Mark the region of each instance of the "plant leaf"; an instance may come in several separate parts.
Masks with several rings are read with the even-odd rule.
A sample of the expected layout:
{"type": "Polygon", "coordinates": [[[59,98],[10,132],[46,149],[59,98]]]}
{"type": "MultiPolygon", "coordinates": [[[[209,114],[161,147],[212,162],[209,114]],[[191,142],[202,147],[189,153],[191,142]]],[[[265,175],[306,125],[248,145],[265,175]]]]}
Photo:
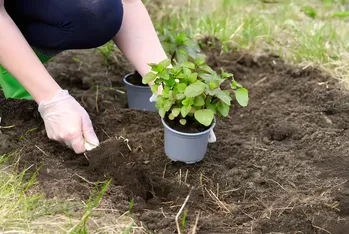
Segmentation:
{"type": "Polygon", "coordinates": [[[242,106],[244,106],[244,107],[248,105],[249,98],[248,94],[248,90],[244,88],[240,88],[235,91],[235,93],[236,99],[238,103],[242,106]]]}
{"type": "Polygon", "coordinates": [[[188,61],[187,61],[181,66],[191,69],[195,69],[195,64],[192,63],[188,61]]]}
{"type": "Polygon", "coordinates": [[[205,105],[205,101],[203,95],[202,95],[195,97],[194,104],[196,106],[200,107],[205,105]]]}
{"type": "Polygon", "coordinates": [[[183,106],[181,109],[181,114],[184,119],[186,116],[187,116],[191,109],[191,106],[183,106]]]}
{"type": "Polygon", "coordinates": [[[211,82],[213,80],[213,76],[210,74],[205,73],[201,73],[199,74],[200,78],[201,78],[207,83],[211,82]]]}
{"type": "Polygon", "coordinates": [[[238,83],[234,80],[233,79],[231,85],[232,89],[242,88],[242,85],[238,83]]]}
{"type": "Polygon", "coordinates": [[[177,62],[181,64],[185,62],[185,60],[186,62],[188,58],[188,54],[185,48],[181,48],[177,50],[176,54],[177,56],[176,55],[177,59],[177,62]]]}
{"type": "Polygon", "coordinates": [[[186,119],[180,119],[179,123],[180,121],[180,124],[185,125],[187,123],[186,119]]]}
{"type": "Polygon", "coordinates": [[[168,80],[164,80],[165,86],[165,87],[168,86],[166,87],[171,87],[176,84],[176,82],[174,78],[169,78],[168,80]]]}
{"type": "Polygon", "coordinates": [[[201,54],[199,54],[196,56],[195,63],[199,66],[200,66],[204,64],[205,62],[205,55],[201,54]]]}
{"type": "Polygon", "coordinates": [[[157,76],[157,74],[153,72],[149,72],[143,77],[142,82],[143,84],[147,84],[155,80],[157,76]]]}
{"type": "Polygon", "coordinates": [[[158,95],[156,99],[156,103],[160,105],[161,106],[165,105],[164,104],[164,99],[162,95],[158,95]]]}
{"type": "Polygon", "coordinates": [[[167,69],[166,69],[162,70],[162,71],[159,75],[159,77],[165,80],[168,80],[170,78],[169,73],[167,69]]]}
{"type": "Polygon", "coordinates": [[[181,100],[185,98],[185,94],[181,93],[177,93],[179,94],[176,94],[176,98],[177,100],[181,100]]]}
{"type": "Polygon", "coordinates": [[[187,85],[183,83],[179,83],[177,86],[177,88],[178,92],[183,93],[187,87],[187,85]]]}
{"type": "Polygon", "coordinates": [[[185,91],[185,95],[188,97],[195,97],[201,94],[205,91],[206,86],[203,82],[199,81],[196,81],[188,86],[185,91]]]}
{"type": "Polygon", "coordinates": [[[174,120],[175,117],[174,117],[172,113],[170,113],[168,117],[170,120],[174,120]]]}
{"type": "Polygon", "coordinates": [[[158,92],[159,85],[155,84],[151,86],[151,89],[152,93],[157,94],[158,92]]]}
{"type": "Polygon", "coordinates": [[[167,58],[165,59],[158,64],[160,65],[164,68],[166,68],[171,64],[171,60],[167,58]]]}
{"type": "Polygon", "coordinates": [[[211,104],[207,104],[206,107],[208,109],[214,112],[215,114],[217,111],[215,107],[215,105],[211,104]]]}
{"type": "Polygon", "coordinates": [[[166,112],[170,110],[172,106],[172,102],[169,100],[165,100],[163,107],[166,112]]]}
{"type": "Polygon", "coordinates": [[[218,87],[219,85],[219,81],[217,80],[212,80],[211,82],[210,80],[209,87],[211,90],[212,90],[218,87]]]}
{"type": "Polygon", "coordinates": [[[205,126],[210,126],[212,122],[214,117],[214,113],[213,111],[208,109],[203,109],[205,110],[200,110],[196,111],[194,115],[196,120],[201,124],[205,126]]]}
{"type": "Polygon", "coordinates": [[[229,113],[230,107],[230,106],[225,103],[221,102],[218,102],[216,105],[217,109],[219,112],[223,117],[227,117],[229,113]]]}
{"type": "Polygon", "coordinates": [[[198,75],[198,73],[191,73],[193,74],[189,74],[191,75],[187,77],[187,78],[190,83],[194,83],[197,79],[198,75]]]}
{"type": "Polygon", "coordinates": [[[165,87],[162,91],[162,96],[164,99],[169,97],[169,93],[170,91],[169,86],[165,86],[165,87]]]}
{"type": "Polygon", "coordinates": [[[201,68],[202,70],[207,72],[211,74],[215,73],[216,72],[212,70],[212,68],[207,65],[204,65],[200,66],[200,70],[201,68]]]}
{"type": "Polygon", "coordinates": [[[173,108],[172,110],[172,114],[175,118],[176,117],[180,114],[181,110],[180,108],[173,108]]]}
{"type": "Polygon", "coordinates": [[[225,79],[229,77],[234,77],[234,74],[225,72],[223,68],[221,68],[221,70],[222,78],[225,79]]]}
{"type": "Polygon", "coordinates": [[[176,38],[176,43],[180,45],[181,45],[185,42],[186,36],[185,32],[181,32],[176,38]]]}
{"type": "Polygon", "coordinates": [[[187,79],[187,76],[188,78],[191,74],[191,70],[189,68],[185,67],[183,67],[183,73],[186,79],[187,79]]]}
{"type": "Polygon", "coordinates": [[[215,96],[217,97],[225,103],[230,106],[231,102],[231,97],[226,93],[220,89],[216,89],[214,92],[215,96]]]}
{"type": "Polygon", "coordinates": [[[160,108],[159,110],[159,114],[161,117],[162,118],[166,117],[165,116],[166,110],[165,112],[164,108],[160,108]]]}

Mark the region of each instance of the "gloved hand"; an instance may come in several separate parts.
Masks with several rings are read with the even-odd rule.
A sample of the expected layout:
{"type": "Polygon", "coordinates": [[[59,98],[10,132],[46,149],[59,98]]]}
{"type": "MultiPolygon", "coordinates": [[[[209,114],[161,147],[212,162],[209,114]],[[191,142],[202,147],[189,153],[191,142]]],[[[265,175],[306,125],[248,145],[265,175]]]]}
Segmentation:
{"type": "Polygon", "coordinates": [[[217,142],[216,141],[216,137],[214,132],[213,129],[212,129],[209,134],[208,142],[211,143],[217,142]]]}
{"type": "Polygon", "coordinates": [[[64,143],[78,154],[83,153],[87,150],[91,150],[99,145],[99,141],[95,133],[90,119],[88,114],[84,108],[69,94],[67,90],[60,90],[53,99],[47,102],[43,102],[39,103],[39,111],[44,121],[48,138],[64,143]]]}

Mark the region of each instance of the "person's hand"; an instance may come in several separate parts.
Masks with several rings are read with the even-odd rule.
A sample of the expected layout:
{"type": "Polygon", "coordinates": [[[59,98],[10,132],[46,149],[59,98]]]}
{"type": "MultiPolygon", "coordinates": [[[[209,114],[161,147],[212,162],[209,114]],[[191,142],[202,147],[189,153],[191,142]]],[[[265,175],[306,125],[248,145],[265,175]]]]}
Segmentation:
{"type": "Polygon", "coordinates": [[[39,102],[39,111],[44,121],[48,138],[65,144],[72,149],[78,154],[83,153],[87,150],[91,150],[99,145],[99,141],[95,133],[89,116],[85,109],[69,94],[67,90],[60,90],[53,99],[47,102],[39,102]]]}
{"type": "Polygon", "coordinates": [[[212,129],[209,134],[208,142],[211,143],[217,142],[216,141],[216,137],[213,129],[212,129]]]}

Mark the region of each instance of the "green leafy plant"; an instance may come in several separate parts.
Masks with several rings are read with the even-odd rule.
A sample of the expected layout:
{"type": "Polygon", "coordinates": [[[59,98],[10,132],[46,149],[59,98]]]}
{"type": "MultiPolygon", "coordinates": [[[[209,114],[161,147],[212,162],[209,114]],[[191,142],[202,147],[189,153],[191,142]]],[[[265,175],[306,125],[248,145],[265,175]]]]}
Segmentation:
{"type": "Polygon", "coordinates": [[[197,42],[190,37],[188,32],[184,31],[179,32],[171,31],[164,29],[159,29],[158,32],[159,38],[164,49],[169,58],[170,56],[171,63],[175,62],[182,63],[196,58],[197,54],[200,52],[200,48],[197,42]]]}
{"type": "Polygon", "coordinates": [[[316,17],[317,13],[314,8],[308,6],[304,6],[301,10],[303,12],[308,16],[312,18],[315,18],[316,17]]]}
{"type": "Polygon", "coordinates": [[[225,72],[223,68],[219,74],[209,67],[205,62],[205,55],[199,54],[193,62],[187,61],[180,63],[176,63],[170,68],[171,59],[166,59],[157,64],[149,64],[152,70],[144,76],[142,82],[145,84],[155,81],[151,91],[156,94],[158,90],[159,85],[163,86],[162,94],[157,96],[156,103],[156,107],[159,111],[159,115],[163,118],[167,117],[170,120],[177,120],[183,125],[187,124],[188,120],[192,122],[195,121],[207,127],[211,125],[215,115],[217,114],[224,117],[228,116],[233,100],[231,92],[233,93],[238,104],[242,106],[247,106],[248,102],[248,90],[235,81],[233,74],[225,72]],[[224,81],[230,81],[229,89],[222,90],[221,87],[224,81]]]}
{"type": "Polygon", "coordinates": [[[96,50],[100,52],[100,53],[105,59],[107,65],[110,65],[111,61],[111,57],[114,51],[114,49],[115,45],[113,41],[110,41],[103,46],[96,48],[96,50]]]}

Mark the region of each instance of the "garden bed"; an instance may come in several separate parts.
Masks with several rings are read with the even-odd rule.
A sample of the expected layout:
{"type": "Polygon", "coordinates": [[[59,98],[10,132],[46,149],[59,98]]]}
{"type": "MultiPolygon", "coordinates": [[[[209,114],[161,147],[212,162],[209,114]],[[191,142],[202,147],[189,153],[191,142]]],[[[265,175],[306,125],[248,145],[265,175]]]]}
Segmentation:
{"type": "Polygon", "coordinates": [[[189,200],[185,207],[187,211],[186,233],[196,225],[197,233],[341,233],[348,231],[349,199],[348,173],[349,131],[349,96],[340,90],[336,80],[316,69],[291,67],[274,55],[253,55],[237,52],[220,55],[217,49],[211,49],[207,51],[209,65],[218,69],[222,66],[225,71],[234,73],[236,79],[249,90],[250,101],[247,108],[238,107],[231,110],[230,117],[217,120],[215,131],[217,142],[209,145],[206,157],[202,162],[192,165],[171,162],[165,155],[163,145],[163,127],[157,113],[127,109],[127,101],[122,77],[133,70],[121,56],[107,69],[103,58],[93,50],[71,51],[59,55],[47,65],[49,71],[89,112],[101,143],[99,148],[85,155],[76,155],[71,151],[47,138],[35,104],[27,101],[0,100],[0,113],[3,125],[16,125],[10,129],[3,129],[1,149],[4,153],[14,149],[19,150],[21,166],[35,165],[32,169],[45,165],[38,175],[39,188],[46,196],[77,200],[88,199],[92,186],[89,182],[104,181],[112,177],[112,184],[104,195],[101,206],[120,211],[119,215],[128,210],[130,200],[134,198],[133,217],[155,233],[172,233],[176,231],[175,217],[189,193],[189,200]],[[83,63],[72,60],[72,56],[81,59],[83,63]]]}

